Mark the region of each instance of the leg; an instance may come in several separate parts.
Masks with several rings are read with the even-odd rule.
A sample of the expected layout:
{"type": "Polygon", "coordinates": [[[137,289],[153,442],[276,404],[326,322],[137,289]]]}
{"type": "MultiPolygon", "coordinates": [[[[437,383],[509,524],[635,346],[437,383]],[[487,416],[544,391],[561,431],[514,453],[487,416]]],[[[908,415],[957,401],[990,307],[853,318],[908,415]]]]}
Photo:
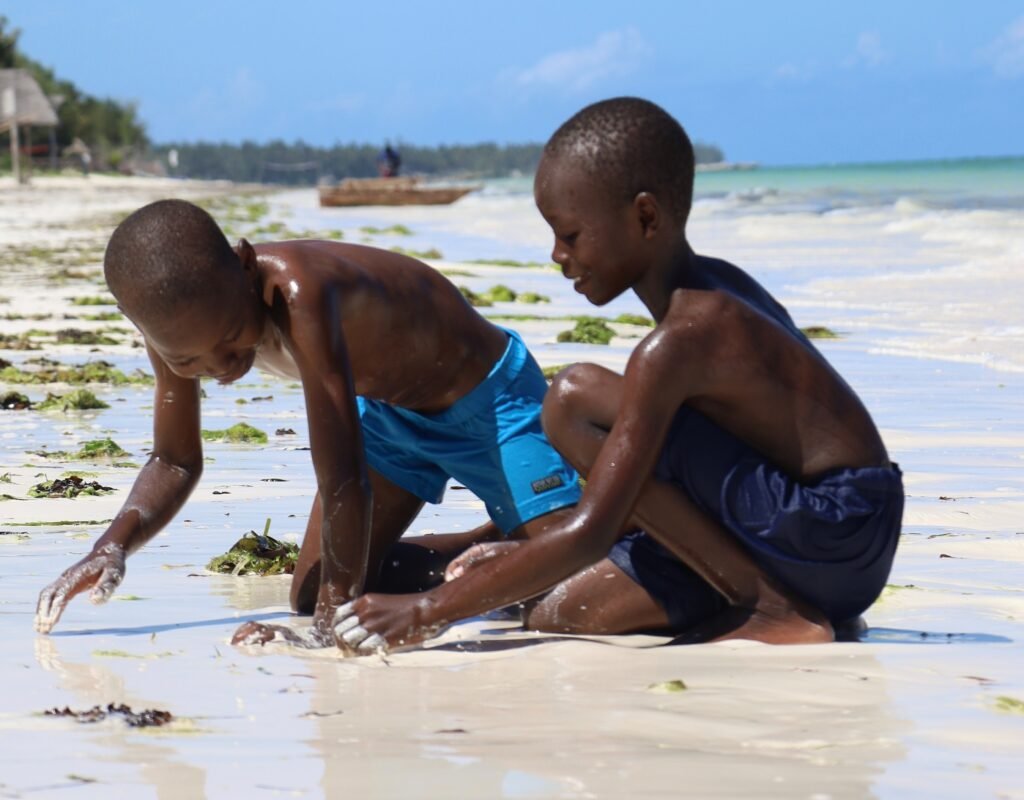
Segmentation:
{"type": "MultiPolygon", "coordinates": [[[[379,473],[371,469],[370,477],[373,494],[373,503],[368,564],[368,588],[376,586],[384,558],[422,508],[423,501],[385,478],[379,473]]],[[[314,500],[293,578],[290,597],[293,610],[298,613],[313,614],[320,580],[321,526],[320,500],[318,495],[314,500]]],[[[440,565],[439,570],[443,575],[444,566],[440,565]]]]}
{"type": "MultiPolygon", "coordinates": [[[[635,505],[634,518],[639,525],[724,596],[731,607],[694,633],[694,640],[749,638],[772,643],[832,641],[833,632],[825,616],[794,596],[763,572],[738,541],[715,522],[702,513],[687,496],[673,486],[651,479],[635,505]]],[[[578,365],[560,373],[545,398],[543,420],[546,435],[583,476],[589,472],[616,417],[621,400],[622,378],[615,373],[593,365],[578,365]]]]}

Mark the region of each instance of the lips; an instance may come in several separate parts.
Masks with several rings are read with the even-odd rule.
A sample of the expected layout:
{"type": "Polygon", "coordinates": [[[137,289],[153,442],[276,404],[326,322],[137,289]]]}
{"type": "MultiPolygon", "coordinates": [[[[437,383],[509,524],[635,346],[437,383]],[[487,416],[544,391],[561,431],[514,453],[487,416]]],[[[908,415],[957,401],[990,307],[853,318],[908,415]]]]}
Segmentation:
{"type": "Polygon", "coordinates": [[[238,362],[235,369],[214,377],[217,382],[222,385],[229,384],[239,379],[247,373],[251,368],[255,359],[255,350],[246,355],[242,361],[238,362]]]}

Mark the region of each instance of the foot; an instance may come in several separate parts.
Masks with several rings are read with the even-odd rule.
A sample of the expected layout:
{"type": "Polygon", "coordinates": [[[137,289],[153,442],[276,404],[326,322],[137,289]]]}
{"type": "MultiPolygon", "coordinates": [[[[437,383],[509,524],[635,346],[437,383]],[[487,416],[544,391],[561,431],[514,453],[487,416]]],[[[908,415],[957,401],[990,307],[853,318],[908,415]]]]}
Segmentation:
{"type": "Polygon", "coordinates": [[[836,639],[832,627],[825,616],[816,611],[791,609],[787,612],[770,614],[762,611],[730,607],[672,640],[671,644],[689,644],[742,639],[757,641],[768,644],[811,644],[832,642],[836,639]]]}

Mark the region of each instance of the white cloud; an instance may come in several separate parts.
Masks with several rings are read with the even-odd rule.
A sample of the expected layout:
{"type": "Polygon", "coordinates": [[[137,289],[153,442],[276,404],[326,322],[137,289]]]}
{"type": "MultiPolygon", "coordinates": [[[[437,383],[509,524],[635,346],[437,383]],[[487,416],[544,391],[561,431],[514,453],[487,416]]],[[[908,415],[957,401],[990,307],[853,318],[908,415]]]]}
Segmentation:
{"type": "Polygon", "coordinates": [[[875,67],[888,60],[889,55],[882,45],[880,34],[876,31],[863,31],[858,36],[854,54],[843,61],[843,66],[848,67],[864,66],[875,67]]]}
{"type": "Polygon", "coordinates": [[[996,75],[1002,78],[1015,78],[1024,75],[1024,15],[1013,22],[991,43],[982,52],[983,57],[991,64],[996,75]]]}
{"type": "Polygon", "coordinates": [[[653,51],[637,30],[632,27],[623,30],[604,33],[588,46],[556,52],[543,58],[531,67],[508,73],[514,83],[524,87],[546,86],[563,88],[572,91],[582,91],[607,78],[629,74],[639,67],[653,51]]]}

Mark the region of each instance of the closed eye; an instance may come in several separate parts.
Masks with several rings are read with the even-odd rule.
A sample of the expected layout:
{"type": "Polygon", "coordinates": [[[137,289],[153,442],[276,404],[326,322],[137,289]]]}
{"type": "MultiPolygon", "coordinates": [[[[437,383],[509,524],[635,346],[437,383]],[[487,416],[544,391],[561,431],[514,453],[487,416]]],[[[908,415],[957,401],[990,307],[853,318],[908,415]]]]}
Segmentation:
{"type": "Polygon", "coordinates": [[[573,233],[559,237],[566,245],[570,247],[574,245],[578,237],[578,233],[573,233]]]}

